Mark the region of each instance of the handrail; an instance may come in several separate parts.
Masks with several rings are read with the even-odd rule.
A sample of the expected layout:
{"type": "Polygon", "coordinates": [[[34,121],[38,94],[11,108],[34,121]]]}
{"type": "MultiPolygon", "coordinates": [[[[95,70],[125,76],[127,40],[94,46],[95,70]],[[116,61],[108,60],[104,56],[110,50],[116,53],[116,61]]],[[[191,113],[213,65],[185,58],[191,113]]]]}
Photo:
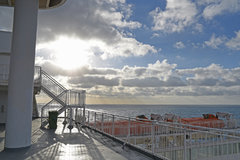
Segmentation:
{"type": "MultiPolygon", "coordinates": [[[[187,124],[176,122],[159,121],[149,119],[146,121],[142,120],[144,121],[142,122],[149,123],[161,124],[165,124],[169,126],[171,126],[169,125],[176,127],[181,126],[183,128],[191,128],[208,131],[219,132],[229,134],[235,134],[236,132],[232,130],[228,130],[224,129],[215,128],[200,126],[195,125],[187,124]]],[[[97,113],[102,114],[108,115],[109,116],[113,116],[121,118],[128,120],[129,119],[133,121],[139,121],[139,120],[141,121],[142,119],[137,118],[133,117],[129,117],[120,115],[115,115],[110,113],[97,111],[93,109],[88,109],[88,111],[97,113]]]]}
{"type": "Polygon", "coordinates": [[[5,84],[8,80],[9,68],[7,64],[0,64],[0,76],[1,74],[0,79],[0,83],[4,83],[5,84]]]}
{"type": "MultiPolygon", "coordinates": [[[[50,101],[41,108],[43,109],[53,102],[54,101],[56,100],[53,99],[50,101]]],[[[60,98],[58,97],[60,97],[65,93],[67,92],[65,91],[64,91],[56,97],[60,98]]]]}
{"type": "MultiPolygon", "coordinates": [[[[44,87],[42,87],[43,91],[48,94],[51,98],[54,98],[52,99],[56,101],[63,106],[67,105],[65,104],[67,103],[63,101],[57,96],[59,95],[56,95],[51,92],[44,87]]],[[[67,92],[65,91],[67,90],[63,91],[63,92],[67,92]]]]}
{"type": "MultiPolygon", "coordinates": [[[[41,114],[43,114],[44,110],[54,102],[54,101],[58,103],[62,107],[58,110],[59,114],[69,108],[72,110],[72,108],[76,108],[85,107],[85,91],[68,90],[61,84],[51,76],[43,70],[42,70],[40,66],[35,66],[34,71],[34,87],[37,87],[37,92],[34,93],[40,93],[40,89],[46,93],[52,100],[45,105],[41,108],[41,114]],[[65,93],[67,97],[62,97],[64,96],[65,93]]],[[[9,64],[0,64],[0,84],[6,86],[8,85],[9,68],[9,64]]]]}
{"type": "MultiPolygon", "coordinates": [[[[61,105],[62,107],[58,110],[60,115],[61,111],[65,111],[68,108],[74,108],[81,107],[85,106],[85,90],[80,91],[74,90],[68,90],[61,84],[51,76],[47,73],[39,66],[35,66],[34,71],[34,87],[37,87],[38,91],[35,93],[39,93],[41,88],[50,98],[51,96],[52,100],[46,104],[41,108],[41,114],[43,114],[44,109],[55,101],[61,105]],[[61,97],[65,95],[66,93],[66,97],[61,97]]],[[[3,85],[7,86],[8,85],[9,65],[10,64],[0,64],[0,84],[3,85]]]]}
{"type": "Polygon", "coordinates": [[[203,159],[216,159],[220,158],[229,159],[240,159],[240,137],[239,133],[227,132],[218,129],[185,124],[166,122],[157,123],[156,121],[147,120],[138,120],[133,118],[100,112],[95,112],[91,110],[78,109],[75,113],[76,114],[75,121],[84,125],[88,126],[90,128],[121,141],[125,144],[131,145],[139,148],[144,151],[148,151],[154,155],[163,156],[173,160],[183,160],[190,159],[188,160],[203,159]]]}
{"type": "MultiPolygon", "coordinates": [[[[8,85],[9,71],[9,64],[0,64],[0,82],[1,84],[8,85]]],[[[39,66],[35,66],[34,71],[34,85],[39,85],[39,82],[41,82],[41,67],[39,66]]]]}
{"type": "MultiPolygon", "coordinates": [[[[72,117],[72,112],[73,108],[78,108],[85,107],[85,92],[84,90],[80,91],[72,90],[68,90],[62,85],[52,77],[48,74],[45,71],[41,70],[41,87],[44,92],[50,97],[53,99],[41,108],[41,124],[43,124],[43,113],[48,114],[43,111],[55,101],[60,104],[61,108],[58,108],[56,111],[58,112],[58,116],[59,115],[67,109],[69,108],[70,110],[70,114],[72,117]],[[60,99],[62,98],[66,98],[64,100],[60,99]],[[64,96],[66,97],[61,97],[64,96]]],[[[70,123],[71,129],[73,127],[72,122],[70,119],[70,123]]],[[[65,111],[65,118],[66,116],[67,115],[65,111]]]]}
{"type": "Polygon", "coordinates": [[[44,71],[42,70],[41,69],[41,73],[44,75],[57,85],[63,90],[68,90],[58,82],[48,74],[44,71]]]}

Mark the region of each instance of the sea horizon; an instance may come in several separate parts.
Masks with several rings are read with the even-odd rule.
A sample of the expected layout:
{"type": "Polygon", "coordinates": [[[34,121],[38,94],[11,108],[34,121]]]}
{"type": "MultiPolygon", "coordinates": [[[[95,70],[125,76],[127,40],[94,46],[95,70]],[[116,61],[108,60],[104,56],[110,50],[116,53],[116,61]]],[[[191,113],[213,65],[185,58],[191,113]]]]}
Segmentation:
{"type": "MultiPolygon", "coordinates": [[[[84,107],[89,110],[100,112],[122,116],[135,117],[138,115],[144,115],[148,117],[153,113],[156,114],[165,115],[163,114],[169,113],[174,114],[181,117],[201,117],[203,113],[204,114],[216,114],[216,112],[223,112],[233,114],[235,118],[240,119],[240,105],[188,105],[168,105],[159,105],[153,104],[155,105],[147,104],[95,104],[88,104],[84,107]]],[[[38,109],[40,112],[41,108],[44,104],[39,104],[38,102],[38,109]]]]}

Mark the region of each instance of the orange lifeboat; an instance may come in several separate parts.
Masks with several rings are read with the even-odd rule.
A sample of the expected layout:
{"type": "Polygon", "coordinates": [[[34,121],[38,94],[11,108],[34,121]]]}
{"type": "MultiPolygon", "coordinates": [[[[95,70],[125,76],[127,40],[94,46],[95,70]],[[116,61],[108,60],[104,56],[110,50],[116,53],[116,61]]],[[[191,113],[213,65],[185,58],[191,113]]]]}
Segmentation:
{"type": "Polygon", "coordinates": [[[214,128],[222,128],[226,125],[224,125],[224,121],[219,119],[215,115],[211,114],[203,114],[203,117],[199,117],[185,118],[181,118],[180,121],[181,123],[186,124],[198,126],[214,128]]]}
{"type": "MultiPolygon", "coordinates": [[[[101,129],[99,130],[103,129],[104,132],[113,135],[113,134],[116,136],[127,136],[129,131],[130,131],[130,135],[137,135],[135,136],[143,135],[147,135],[151,133],[151,122],[146,116],[142,115],[136,117],[136,121],[120,120],[114,122],[114,125],[111,121],[100,123],[102,122],[96,122],[96,128],[101,129]]],[[[94,126],[93,122],[89,125],[94,126]]]]}

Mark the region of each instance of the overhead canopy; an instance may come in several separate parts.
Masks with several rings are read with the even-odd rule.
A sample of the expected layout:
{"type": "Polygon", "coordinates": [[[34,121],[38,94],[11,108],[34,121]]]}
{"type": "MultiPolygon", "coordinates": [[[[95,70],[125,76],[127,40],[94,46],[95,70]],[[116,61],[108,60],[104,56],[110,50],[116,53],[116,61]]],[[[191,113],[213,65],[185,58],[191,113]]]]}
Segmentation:
{"type": "MultiPolygon", "coordinates": [[[[66,0],[39,0],[39,8],[41,9],[45,9],[57,7],[63,4],[66,0]]],[[[0,6],[6,6],[13,7],[15,3],[15,0],[0,0],[0,6]]]]}

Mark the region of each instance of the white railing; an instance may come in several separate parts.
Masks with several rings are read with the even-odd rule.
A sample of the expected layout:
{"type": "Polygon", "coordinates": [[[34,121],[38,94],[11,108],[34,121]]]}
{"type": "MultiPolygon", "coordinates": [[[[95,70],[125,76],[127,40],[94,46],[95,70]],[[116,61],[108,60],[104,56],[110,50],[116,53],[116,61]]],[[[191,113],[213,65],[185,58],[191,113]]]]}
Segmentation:
{"type": "Polygon", "coordinates": [[[86,110],[77,109],[75,112],[75,121],[108,135],[119,139],[125,143],[136,147],[157,156],[164,158],[165,157],[171,160],[206,160],[210,159],[215,160],[224,160],[226,159],[231,160],[240,159],[240,136],[237,132],[220,129],[203,127],[177,123],[167,122],[162,121],[162,122],[132,118],[86,110]]]}
{"type": "Polygon", "coordinates": [[[69,106],[75,107],[77,106],[81,106],[85,105],[86,95],[86,91],[84,90],[79,91],[73,90],[68,90],[67,95],[68,95],[67,104],[69,106]]]}
{"type": "MultiPolygon", "coordinates": [[[[10,69],[9,71],[9,64],[0,64],[0,84],[3,85],[8,85],[9,73],[10,69]]],[[[40,86],[41,82],[41,67],[39,66],[35,66],[34,71],[34,85],[36,86],[40,86]]]]}
{"type": "Polygon", "coordinates": [[[35,66],[34,69],[34,86],[40,87],[41,85],[41,81],[42,77],[40,76],[42,76],[41,71],[42,71],[40,66],[35,66]]]}
{"type": "Polygon", "coordinates": [[[6,85],[8,82],[9,69],[9,65],[7,64],[0,64],[0,84],[2,85],[6,85]]]}
{"type": "Polygon", "coordinates": [[[68,90],[58,82],[52,77],[45,72],[46,71],[41,70],[41,88],[52,100],[50,101],[45,105],[41,108],[41,124],[43,127],[49,115],[49,111],[56,111],[58,112],[58,116],[63,117],[65,117],[65,121],[63,122],[67,122],[66,116],[67,116],[68,113],[70,116],[69,128],[71,129],[73,127],[72,123],[74,108],[85,108],[86,91],[84,90],[77,91],[75,90],[68,90]],[[61,114],[64,112],[64,115],[61,114]]]}
{"type": "Polygon", "coordinates": [[[64,106],[58,103],[56,99],[53,99],[41,108],[41,117],[47,118],[48,116],[48,112],[51,111],[57,111],[61,109],[62,107],[71,108],[81,108],[85,106],[86,93],[85,90],[77,91],[69,90],[65,90],[57,96],[54,98],[57,98],[64,103],[64,106]]]}
{"type": "MultiPolygon", "coordinates": [[[[40,66],[35,66],[34,71],[34,87],[37,87],[36,93],[40,93],[40,90],[44,91],[46,94],[52,98],[53,99],[41,108],[41,122],[43,125],[43,122],[48,116],[49,111],[58,111],[60,115],[63,112],[67,109],[69,109],[71,114],[74,107],[75,108],[84,108],[85,106],[86,93],[85,90],[78,91],[74,90],[68,90],[51,76],[46,73],[46,72],[42,70],[40,66]]],[[[8,86],[9,68],[9,64],[0,64],[0,85],[8,86]]],[[[66,116],[66,111],[64,116],[65,118],[66,116]]]]}

